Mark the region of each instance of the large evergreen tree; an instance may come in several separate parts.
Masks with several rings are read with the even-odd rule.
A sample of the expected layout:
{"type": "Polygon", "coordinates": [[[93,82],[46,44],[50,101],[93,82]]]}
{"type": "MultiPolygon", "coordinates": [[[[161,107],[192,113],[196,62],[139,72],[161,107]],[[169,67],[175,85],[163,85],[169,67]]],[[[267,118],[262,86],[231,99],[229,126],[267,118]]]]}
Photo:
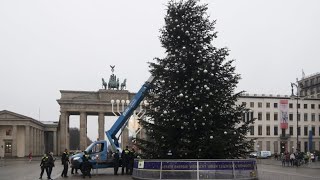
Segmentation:
{"type": "Polygon", "coordinates": [[[235,104],[240,94],[234,92],[240,76],[235,73],[235,68],[232,64],[233,60],[226,60],[228,53],[228,48],[217,48],[212,45],[213,41],[216,36],[214,29],[215,21],[211,21],[206,13],[207,9],[207,4],[201,4],[196,0],[186,0],[176,1],[172,0],[168,4],[167,14],[165,18],[165,25],[161,30],[160,40],[166,51],[166,58],[155,58],[156,62],[150,64],[152,74],[156,79],[152,91],[147,98],[151,107],[147,112],[146,116],[150,118],[141,121],[143,127],[145,128],[148,139],[137,139],[137,145],[143,150],[143,155],[148,158],[237,158],[245,156],[252,145],[252,141],[247,140],[246,137],[250,124],[254,120],[243,121],[242,114],[247,111],[243,106],[235,104]]]}

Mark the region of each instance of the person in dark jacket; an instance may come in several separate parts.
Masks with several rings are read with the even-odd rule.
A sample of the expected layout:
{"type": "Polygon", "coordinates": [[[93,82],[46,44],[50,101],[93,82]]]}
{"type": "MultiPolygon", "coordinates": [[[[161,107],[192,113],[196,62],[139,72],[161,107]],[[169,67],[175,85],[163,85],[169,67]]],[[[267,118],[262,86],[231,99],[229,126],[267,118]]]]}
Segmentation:
{"type": "Polygon", "coordinates": [[[114,175],[118,175],[118,169],[120,164],[118,163],[120,163],[120,159],[119,150],[117,149],[118,150],[114,153],[113,157],[114,169],[114,175]]]}
{"type": "MultiPolygon", "coordinates": [[[[71,174],[75,174],[74,173],[78,174],[78,169],[73,166],[73,158],[71,158],[71,166],[72,170],[71,168],[71,174]]],[[[71,155],[75,155],[77,153],[74,153],[71,155]]]]}
{"type": "Polygon", "coordinates": [[[82,162],[81,169],[83,176],[84,179],[86,177],[84,176],[89,176],[90,179],[91,177],[91,171],[92,167],[90,162],[88,161],[91,159],[87,152],[85,151],[84,150],[84,154],[82,158],[82,162]]]}
{"type": "Polygon", "coordinates": [[[51,176],[52,170],[55,165],[54,166],[54,161],[55,161],[53,157],[53,153],[49,152],[48,151],[47,157],[48,155],[48,163],[47,161],[48,165],[48,169],[47,174],[49,180],[51,180],[51,176]]]}
{"type": "Polygon", "coordinates": [[[69,153],[67,149],[66,148],[62,155],[61,159],[63,167],[64,167],[61,175],[63,177],[68,177],[67,174],[68,170],[69,158],[69,153]]]}
{"type": "Polygon", "coordinates": [[[45,169],[48,176],[48,158],[47,154],[43,154],[45,155],[42,157],[40,165],[41,169],[40,178],[38,179],[42,179],[42,177],[45,169]]]}
{"type": "Polygon", "coordinates": [[[128,170],[129,160],[129,152],[130,152],[128,148],[128,146],[126,146],[126,149],[122,151],[121,157],[122,161],[122,175],[124,175],[124,168],[126,172],[126,174],[129,174],[129,168],[128,170]]]}
{"type": "Polygon", "coordinates": [[[134,149],[132,149],[129,153],[128,159],[129,163],[128,162],[129,166],[128,164],[129,169],[129,173],[131,176],[133,172],[134,160],[136,158],[136,154],[134,149]]]}

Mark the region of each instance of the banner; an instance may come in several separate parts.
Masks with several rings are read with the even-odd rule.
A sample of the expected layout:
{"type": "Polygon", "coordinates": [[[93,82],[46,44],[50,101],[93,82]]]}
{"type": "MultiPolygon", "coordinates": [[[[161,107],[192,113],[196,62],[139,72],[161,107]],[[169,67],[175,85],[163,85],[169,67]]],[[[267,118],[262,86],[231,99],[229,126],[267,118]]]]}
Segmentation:
{"type": "Polygon", "coordinates": [[[280,121],[281,129],[287,129],[288,127],[288,100],[280,100],[280,107],[279,105],[280,113],[280,121]]]}

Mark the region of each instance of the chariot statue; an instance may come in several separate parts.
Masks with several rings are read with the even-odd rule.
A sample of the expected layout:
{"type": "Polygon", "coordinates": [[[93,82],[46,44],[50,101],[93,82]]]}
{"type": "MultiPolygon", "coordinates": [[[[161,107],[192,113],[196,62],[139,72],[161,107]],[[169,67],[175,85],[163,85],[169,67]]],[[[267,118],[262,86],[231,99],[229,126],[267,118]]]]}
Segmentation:
{"type": "MultiPolygon", "coordinates": [[[[120,83],[119,78],[118,79],[114,73],[114,70],[115,66],[113,65],[112,67],[110,64],[112,74],[110,76],[108,83],[103,79],[105,78],[102,78],[102,86],[105,90],[108,87],[109,90],[119,90],[120,83]]],[[[126,87],[126,79],[124,79],[124,80],[121,84],[121,90],[124,90],[126,87]]]]}

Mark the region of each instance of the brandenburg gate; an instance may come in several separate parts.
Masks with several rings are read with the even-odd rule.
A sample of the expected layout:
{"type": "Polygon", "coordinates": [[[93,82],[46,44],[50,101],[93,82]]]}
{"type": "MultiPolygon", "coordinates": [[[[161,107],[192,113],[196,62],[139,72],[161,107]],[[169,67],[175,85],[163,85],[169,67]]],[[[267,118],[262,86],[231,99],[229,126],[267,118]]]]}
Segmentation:
{"type": "Polygon", "coordinates": [[[120,112],[116,112],[118,108],[122,111],[127,106],[129,102],[135,94],[130,92],[126,90],[109,90],[101,89],[97,92],[91,91],[73,91],[61,90],[61,98],[57,100],[57,101],[60,106],[59,133],[58,136],[59,141],[58,145],[58,149],[63,152],[65,148],[69,149],[69,119],[70,115],[80,115],[80,149],[83,150],[87,147],[87,115],[93,115],[98,116],[98,134],[99,140],[103,140],[105,136],[104,137],[105,130],[104,128],[105,116],[112,116],[119,115],[120,112]]]}

